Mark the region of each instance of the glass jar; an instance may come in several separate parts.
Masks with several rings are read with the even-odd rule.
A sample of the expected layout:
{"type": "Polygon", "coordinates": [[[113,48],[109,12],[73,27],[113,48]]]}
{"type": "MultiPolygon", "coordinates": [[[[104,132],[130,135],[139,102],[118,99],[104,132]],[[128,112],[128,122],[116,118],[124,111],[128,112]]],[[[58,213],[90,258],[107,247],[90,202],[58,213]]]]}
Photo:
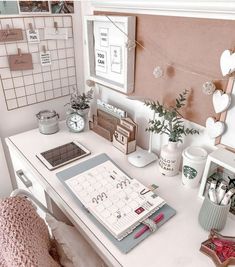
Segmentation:
{"type": "Polygon", "coordinates": [[[52,134],[57,132],[58,130],[59,132],[59,126],[58,124],[59,114],[55,112],[57,111],[51,110],[43,110],[36,114],[36,116],[38,120],[38,124],[40,133],[45,134],[52,134]]]}

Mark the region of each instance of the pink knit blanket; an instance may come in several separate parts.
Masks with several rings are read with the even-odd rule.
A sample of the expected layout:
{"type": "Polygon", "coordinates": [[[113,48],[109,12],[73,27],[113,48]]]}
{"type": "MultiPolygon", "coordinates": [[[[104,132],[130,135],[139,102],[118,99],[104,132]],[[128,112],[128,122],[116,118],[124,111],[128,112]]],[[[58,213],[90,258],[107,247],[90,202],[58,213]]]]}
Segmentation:
{"type": "Polygon", "coordinates": [[[50,242],[48,230],[44,221],[38,215],[30,201],[29,201],[23,197],[11,197],[0,201],[0,267],[56,267],[61,266],[55,262],[49,253],[50,247],[50,242]]]}

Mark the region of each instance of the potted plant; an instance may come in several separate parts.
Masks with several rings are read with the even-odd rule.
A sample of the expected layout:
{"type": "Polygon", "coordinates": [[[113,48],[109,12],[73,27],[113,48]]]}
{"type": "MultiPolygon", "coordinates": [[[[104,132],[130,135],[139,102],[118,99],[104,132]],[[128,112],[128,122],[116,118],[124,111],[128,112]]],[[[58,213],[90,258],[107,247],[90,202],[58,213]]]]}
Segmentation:
{"type": "Polygon", "coordinates": [[[145,130],[155,133],[168,135],[169,139],[168,144],[162,147],[159,160],[159,169],[162,174],[169,176],[173,176],[178,174],[179,170],[181,155],[181,147],[178,143],[182,143],[183,136],[198,134],[200,133],[197,129],[185,127],[184,124],[183,117],[180,112],[181,108],[185,106],[189,90],[184,90],[175,100],[174,106],[167,106],[154,101],[146,101],[145,104],[147,106],[157,114],[157,118],[149,121],[149,127],[145,130]]]}
{"type": "Polygon", "coordinates": [[[81,93],[77,90],[73,90],[75,91],[71,94],[70,100],[70,103],[68,103],[70,106],[72,110],[72,112],[76,112],[82,116],[86,115],[89,111],[90,106],[90,102],[93,98],[93,89],[90,89],[89,91],[81,93]]]}

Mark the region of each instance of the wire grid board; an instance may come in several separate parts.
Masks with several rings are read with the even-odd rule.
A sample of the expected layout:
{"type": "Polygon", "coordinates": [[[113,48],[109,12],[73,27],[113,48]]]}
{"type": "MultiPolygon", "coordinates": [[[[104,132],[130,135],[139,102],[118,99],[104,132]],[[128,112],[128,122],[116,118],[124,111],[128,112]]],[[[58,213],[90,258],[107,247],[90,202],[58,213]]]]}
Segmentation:
{"type": "Polygon", "coordinates": [[[72,16],[61,16],[55,15],[57,16],[35,16],[4,18],[0,20],[0,29],[6,29],[8,24],[12,28],[21,28],[23,31],[24,40],[13,42],[0,42],[0,73],[1,81],[6,103],[8,110],[11,110],[49,100],[69,95],[77,84],[75,60],[72,16]],[[17,49],[20,48],[23,53],[32,53],[33,69],[31,70],[15,71],[9,71],[8,55],[17,54],[17,49]],[[54,28],[54,22],[57,22],[58,28],[67,28],[68,32],[68,40],[44,40],[44,28],[54,28]],[[26,35],[26,30],[29,29],[29,23],[31,23],[34,29],[39,29],[40,41],[39,43],[28,43],[26,35]],[[43,51],[43,47],[45,44],[47,51],[50,51],[52,64],[49,66],[41,66],[39,53],[43,51]]]}

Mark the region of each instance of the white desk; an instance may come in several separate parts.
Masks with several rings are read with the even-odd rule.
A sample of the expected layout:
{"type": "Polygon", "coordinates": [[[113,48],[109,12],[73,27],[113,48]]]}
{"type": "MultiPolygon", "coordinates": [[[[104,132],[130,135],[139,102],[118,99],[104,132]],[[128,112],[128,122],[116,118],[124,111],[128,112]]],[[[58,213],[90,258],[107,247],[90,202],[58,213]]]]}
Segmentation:
{"type": "MultiPolygon", "coordinates": [[[[26,166],[31,172],[37,181],[68,217],[93,245],[110,266],[139,267],[164,267],[210,267],[214,266],[213,262],[199,251],[201,242],[207,239],[209,233],[202,229],[198,223],[198,214],[202,201],[197,195],[199,190],[186,189],[181,183],[180,176],[172,177],[164,177],[159,174],[157,164],[154,163],[144,168],[136,168],[129,164],[126,157],[109,142],[91,131],[84,132],[76,134],[68,132],[63,122],[60,126],[61,130],[55,134],[47,136],[39,133],[38,129],[26,132],[10,137],[6,139],[12,157],[17,157],[20,162],[17,168],[21,168],[21,164],[26,166]],[[165,224],[155,233],[149,237],[127,254],[122,254],[102,233],[96,225],[91,222],[76,204],[74,200],[66,190],[56,176],[56,173],[78,163],[76,161],[51,172],[36,158],[35,154],[71,141],[76,139],[92,152],[89,158],[100,153],[106,153],[125,171],[131,176],[140,180],[143,184],[148,185],[154,183],[161,187],[156,191],[162,197],[177,211],[177,214],[165,224]]],[[[221,234],[230,235],[234,235],[235,221],[229,218],[226,227],[221,234]]],[[[33,192],[37,192],[36,187],[33,192]]],[[[80,161],[88,159],[87,157],[80,161]]]]}

